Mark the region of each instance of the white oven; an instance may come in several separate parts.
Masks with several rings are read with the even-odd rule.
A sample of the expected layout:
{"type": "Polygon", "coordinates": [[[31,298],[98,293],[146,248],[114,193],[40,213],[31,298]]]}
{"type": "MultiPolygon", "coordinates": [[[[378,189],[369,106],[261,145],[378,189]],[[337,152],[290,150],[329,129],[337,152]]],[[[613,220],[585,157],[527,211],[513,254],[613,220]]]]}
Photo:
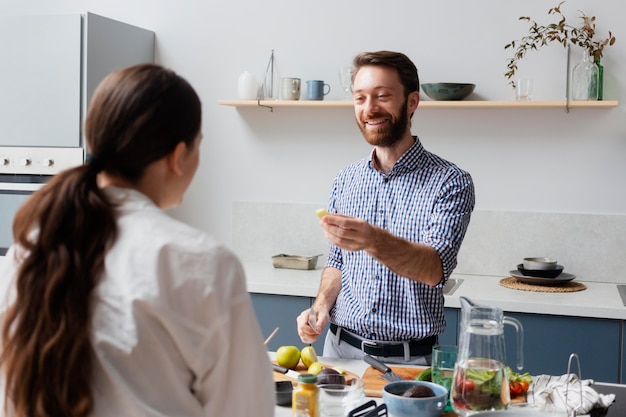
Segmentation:
{"type": "Polygon", "coordinates": [[[20,207],[32,193],[40,188],[54,175],[68,168],[82,164],[84,159],[84,152],[82,148],[56,148],[34,147],[0,147],[0,256],[4,256],[8,248],[13,242],[12,227],[14,216],[20,207]]]}

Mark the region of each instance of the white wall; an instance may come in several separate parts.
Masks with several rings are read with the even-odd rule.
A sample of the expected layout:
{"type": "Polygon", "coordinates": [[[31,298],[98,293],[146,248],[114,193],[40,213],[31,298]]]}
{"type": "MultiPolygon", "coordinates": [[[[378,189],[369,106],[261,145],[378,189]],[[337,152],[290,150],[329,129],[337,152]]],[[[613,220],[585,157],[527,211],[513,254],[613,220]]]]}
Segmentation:
{"type": "MultiPolygon", "coordinates": [[[[239,109],[216,105],[219,99],[235,99],[237,79],[241,71],[264,72],[271,49],[275,49],[277,68],[281,75],[326,80],[333,87],[328,99],[341,98],[336,69],[360,51],[386,49],[403,51],[417,63],[422,82],[451,81],[477,83],[474,99],[509,100],[514,96],[503,75],[510,52],[503,45],[526,34],[528,25],[517,18],[527,14],[542,23],[551,22],[546,11],[559,0],[516,1],[486,0],[395,0],[382,3],[371,0],[295,2],[283,0],[221,2],[197,0],[4,0],[0,6],[1,14],[33,14],[89,11],[156,31],[158,61],[185,76],[200,93],[204,107],[204,139],[201,166],[184,203],[174,214],[230,243],[233,202],[246,201],[325,204],[333,175],[344,165],[370,152],[354,123],[351,109],[239,109]]],[[[622,182],[626,175],[626,84],[621,76],[626,68],[626,32],[622,23],[626,5],[614,0],[568,0],[562,7],[569,19],[577,23],[577,9],[597,17],[597,33],[614,32],[618,42],[605,53],[605,98],[622,100],[618,109],[574,109],[567,115],[563,109],[438,109],[418,109],[413,121],[413,130],[428,148],[471,172],[476,184],[478,210],[611,214],[626,214],[626,193],[622,182]]],[[[555,45],[532,53],[520,65],[520,74],[535,79],[535,99],[563,99],[565,84],[565,50],[555,45]]],[[[579,58],[580,50],[572,50],[574,64],[579,58]]],[[[598,244],[610,245],[611,235],[598,244]]]]}

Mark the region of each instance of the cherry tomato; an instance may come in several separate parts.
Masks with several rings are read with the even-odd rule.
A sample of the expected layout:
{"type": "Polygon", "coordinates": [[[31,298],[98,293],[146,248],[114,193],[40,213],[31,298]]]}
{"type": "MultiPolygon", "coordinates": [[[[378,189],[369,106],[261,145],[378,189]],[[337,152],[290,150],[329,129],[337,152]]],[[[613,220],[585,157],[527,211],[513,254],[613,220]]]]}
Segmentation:
{"type": "Polygon", "coordinates": [[[521,386],[522,393],[526,393],[528,391],[529,387],[529,383],[525,381],[520,381],[519,383],[521,386]]]}
{"type": "Polygon", "coordinates": [[[458,386],[458,390],[462,393],[463,393],[474,390],[475,386],[475,382],[469,379],[463,379],[459,382],[458,386]]]}
{"type": "Polygon", "coordinates": [[[509,385],[511,398],[512,397],[515,397],[521,394],[522,392],[522,387],[520,383],[516,381],[511,381],[509,385]]]}

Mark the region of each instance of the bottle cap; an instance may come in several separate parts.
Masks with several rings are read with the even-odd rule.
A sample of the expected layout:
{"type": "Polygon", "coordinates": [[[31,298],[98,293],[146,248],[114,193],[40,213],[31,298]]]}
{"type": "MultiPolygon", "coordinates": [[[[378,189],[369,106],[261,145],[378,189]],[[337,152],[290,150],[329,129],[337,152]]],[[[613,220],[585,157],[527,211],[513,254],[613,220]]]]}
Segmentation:
{"type": "Polygon", "coordinates": [[[316,383],[317,381],[317,377],[315,374],[305,373],[304,374],[300,374],[298,377],[298,382],[303,383],[316,383]]]}

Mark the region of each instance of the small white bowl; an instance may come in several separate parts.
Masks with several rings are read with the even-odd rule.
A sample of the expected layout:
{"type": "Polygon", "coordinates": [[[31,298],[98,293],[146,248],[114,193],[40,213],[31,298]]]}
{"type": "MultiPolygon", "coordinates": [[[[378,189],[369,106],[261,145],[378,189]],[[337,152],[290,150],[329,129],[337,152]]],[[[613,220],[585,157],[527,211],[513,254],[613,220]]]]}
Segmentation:
{"type": "Polygon", "coordinates": [[[524,269],[529,270],[551,270],[556,269],[557,265],[557,260],[551,258],[545,257],[528,257],[523,259],[523,265],[524,269]]]}

